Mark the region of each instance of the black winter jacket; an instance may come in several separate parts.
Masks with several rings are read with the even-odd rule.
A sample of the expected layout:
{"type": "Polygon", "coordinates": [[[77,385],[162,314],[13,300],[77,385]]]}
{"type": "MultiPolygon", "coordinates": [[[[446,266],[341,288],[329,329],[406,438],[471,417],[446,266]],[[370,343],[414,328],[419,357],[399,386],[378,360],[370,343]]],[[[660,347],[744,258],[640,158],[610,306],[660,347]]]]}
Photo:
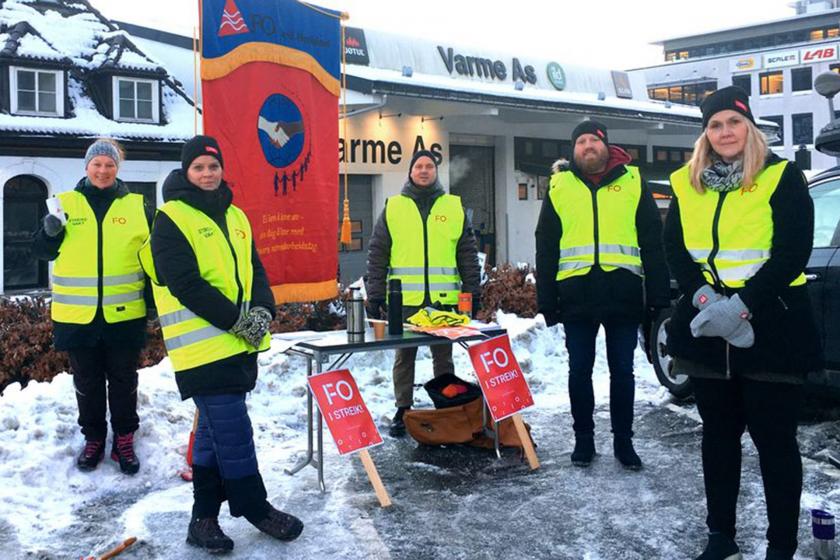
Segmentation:
{"type": "MultiPolygon", "coordinates": [[[[643,181],[642,194],[635,217],[636,226],[644,275],[644,287],[642,278],[622,268],[606,272],[595,266],[585,275],[572,277],[560,282],[556,281],[563,225],[548,196],[544,199],[535,233],[536,241],[536,268],[538,311],[544,314],[547,320],[564,322],[591,321],[603,322],[612,320],[642,322],[646,308],[666,308],[670,305],[669,290],[669,277],[661,241],[662,222],[651,192],[643,181]]],[[[606,174],[598,185],[593,185],[573,163],[571,169],[562,172],[573,173],[589,187],[594,199],[599,188],[605,187],[628,171],[624,165],[618,165],[606,174]]]]}
{"type": "MultiPolygon", "coordinates": [[[[196,257],[189,243],[177,226],[166,214],[159,212],[155,219],[151,237],[153,260],[158,278],[184,306],[220,329],[229,330],[238,319],[241,300],[235,304],[201,277],[196,257]]],[[[256,354],[243,353],[208,364],[176,373],[176,381],[183,400],[196,395],[208,395],[246,392],[253,389],[257,377],[256,354]]],[[[233,199],[232,191],[224,181],[216,191],[203,191],[189,182],[179,168],[171,172],[163,184],[163,201],[180,200],[209,216],[218,224],[226,236],[228,235],[225,214],[233,199]]],[[[254,245],[252,245],[253,276],[251,306],[261,306],[275,313],[275,303],[266,274],[254,245]]]]}
{"type": "MultiPolygon", "coordinates": [[[[692,305],[693,294],[706,283],[699,265],[693,261],[685,246],[678,199],[673,199],[667,216],[664,234],[665,248],[670,269],[679,285],[681,296],[667,328],[669,353],[673,356],[715,369],[723,376],[747,373],[758,379],[763,372],[802,375],[822,368],[822,351],[813,317],[808,289],[805,285],[793,287],[788,285],[806,268],[813,244],[814,209],[803,174],[793,162],[789,162],[770,201],[774,226],[770,258],[741,289],[716,287],[718,291],[730,296],[737,293],[753,315],[750,321],[755,333],[755,345],[746,349],[733,347],[720,337],[692,337],[689,324],[699,311],[692,305]]],[[[770,155],[766,166],[781,161],[776,155],[770,155]]],[[[737,189],[723,196],[739,196],[737,189]]]]}
{"type": "MultiPolygon", "coordinates": [[[[368,301],[385,301],[387,279],[392,242],[386,218],[386,210],[383,210],[378,219],[371,237],[367,262],[366,287],[368,301]]],[[[480,271],[477,255],[477,246],[467,218],[465,217],[463,230],[457,244],[456,253],[456,262],[462,285],[462,291],[471,293],[475,299],[480,298],[480,271]]],[[[410,197],[417,206],[423,222],[425,222],[436,199],[445,193],[440,183],[426,188],[418,188],[407,180],[400,194],[410,197]]],[[[428,283],[422,306],[431,305],[428,283]]]]}
{"type": "MultiPolygon", "coordinates": [[[[92,322],[84,325],[53,321],[54,346],[58,350],[71,350],[82,347],[96,347],[100,342],[111,347],[124,347],[133,351],[139,351],[145,344],[146,317],[110,324],[106,322],[100,305],[92,322]]],[[[117,179],[115,185],[106,189],[97,189],[84,178],[77,183],[75,190],[83,194],[90,205],[100,226],[114,200],[126,196],[130,191],[122,181],[117,179]]],[[[33,253],[36,258],[53,261],[58,257],[65,234],[64,229],[57,237],[48,237],[42,227],[35,235],[33,242],[33,253]]],[[[154,308],[149,281],[147,277],[145,297],[147,307],[154,308]]],[[[96,249],[101,272],[102,236],[99,236],[99,243],[96,249]]],[[[146,219],[151,224],[154,211],[146,207],[146,219]]]]}

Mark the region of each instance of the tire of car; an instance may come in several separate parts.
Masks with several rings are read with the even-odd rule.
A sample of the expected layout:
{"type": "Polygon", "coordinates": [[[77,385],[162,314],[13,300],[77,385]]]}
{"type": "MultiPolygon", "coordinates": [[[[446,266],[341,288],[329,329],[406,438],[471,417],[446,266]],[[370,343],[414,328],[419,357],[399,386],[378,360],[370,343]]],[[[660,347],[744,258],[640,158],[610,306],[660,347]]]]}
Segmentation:
{"type": "Polygon", "coordinates": [[[677,399],[681,400],[689,397],[694,393],[690,378],[686,375],[673,372],[673,359],[667,352],[667,336],[666,327],[674,310],[670,308],[663,311],[657,319],[651,326],[651,351],[655,373],[660,383],[677,399]]]}

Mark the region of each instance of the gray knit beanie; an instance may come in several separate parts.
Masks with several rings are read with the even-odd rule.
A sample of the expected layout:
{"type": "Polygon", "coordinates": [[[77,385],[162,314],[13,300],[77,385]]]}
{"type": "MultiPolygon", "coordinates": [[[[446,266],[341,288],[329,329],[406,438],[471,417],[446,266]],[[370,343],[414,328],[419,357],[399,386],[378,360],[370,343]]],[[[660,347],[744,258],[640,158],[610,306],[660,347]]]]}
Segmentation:
{"type": "Polygon", "coordinates": [[[116,164],[118,168],[121,164],[121,160],[118,149],[112,143],[102,140],[98,140],[91,144],[85,153],[85,169],[94,157],[101,156],[106,156],[111,158],[116,164]]]}

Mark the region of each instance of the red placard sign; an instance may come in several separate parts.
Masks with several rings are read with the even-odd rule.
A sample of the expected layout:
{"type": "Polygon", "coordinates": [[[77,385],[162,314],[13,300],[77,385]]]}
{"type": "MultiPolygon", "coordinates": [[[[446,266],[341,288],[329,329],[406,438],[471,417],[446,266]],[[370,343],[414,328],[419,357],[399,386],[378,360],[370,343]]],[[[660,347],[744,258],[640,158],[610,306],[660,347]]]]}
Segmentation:
{"type": "Polygon", "coordinates": [[[512,351],[507,334],[470,346],[469,353],[483,393],[494,421],[498,422],[521,411],[533,405],[533,399],[529,387],[520,367],[512,351]]]}
{"type": "Polygon", "coordinates": [[[356,383],[349,370],[344,369],[315,375],[308,378],[308,383],[323,417],[338,448],[339,454],[343,455],[371,447],[382,443],[382,439],[374,422],[361,396],[356,383]]]}

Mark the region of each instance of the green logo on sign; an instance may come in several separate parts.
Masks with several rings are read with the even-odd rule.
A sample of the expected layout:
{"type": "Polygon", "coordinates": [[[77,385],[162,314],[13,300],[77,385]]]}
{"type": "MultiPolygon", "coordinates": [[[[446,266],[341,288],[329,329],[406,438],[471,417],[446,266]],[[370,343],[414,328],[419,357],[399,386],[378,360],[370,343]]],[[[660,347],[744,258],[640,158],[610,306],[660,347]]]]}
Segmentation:
{"type": "Polygon", "coordinates": [[[558,90],[564,90],[566,83],[566,77],[563,69],[557,62],[552,62],[548,64],[546,69],[548,78],[551,84],[558,90]]]}

